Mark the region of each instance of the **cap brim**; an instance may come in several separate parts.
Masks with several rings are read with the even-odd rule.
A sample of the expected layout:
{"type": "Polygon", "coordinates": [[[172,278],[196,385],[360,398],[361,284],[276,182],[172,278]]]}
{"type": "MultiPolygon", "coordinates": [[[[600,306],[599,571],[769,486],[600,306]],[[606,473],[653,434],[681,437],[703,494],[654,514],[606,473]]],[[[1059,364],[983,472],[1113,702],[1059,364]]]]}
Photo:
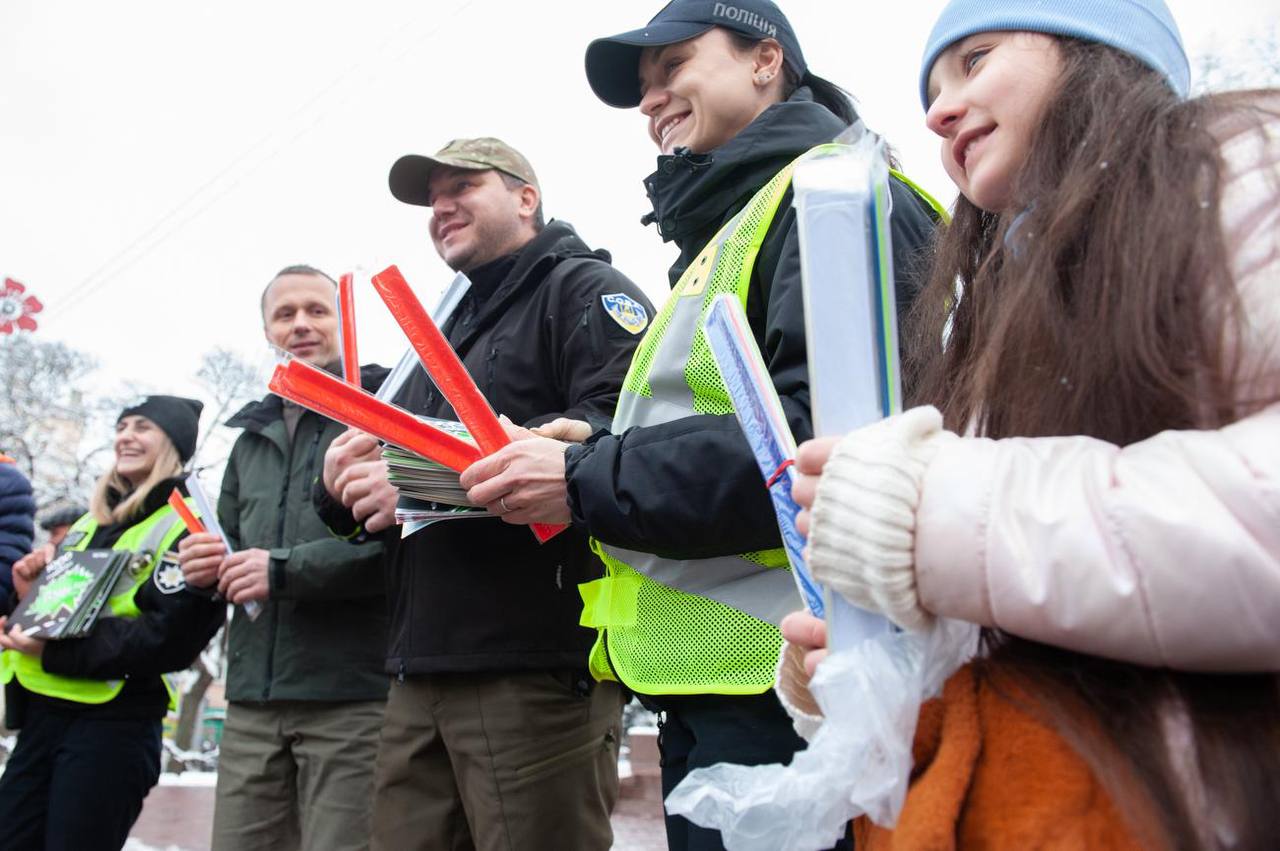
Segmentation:
{"type": "Polygon", "coordinates": [[[661,23],[606,38],[596,39],[587,48],[585,62],[588,81],[595,94],[608,105],[620,108],[632,108],[638,106],[641,100],[638,75],[640,53],[644,47],[658,47],[694,38],[712,28],[712,24],[697,22],[682,22],[674,21],[661,23]]]}
{"type": "Polygon", "coordinates": [[[428,181],[431,173],[435,168],[442,166],[475,170],[490,170],[491,166],[479,166],[463,161],[410,154],[401,157],[391,167],[388,178],[389,189],[395,198],[405,203],[421,206],[430,206],[428,181]]]}

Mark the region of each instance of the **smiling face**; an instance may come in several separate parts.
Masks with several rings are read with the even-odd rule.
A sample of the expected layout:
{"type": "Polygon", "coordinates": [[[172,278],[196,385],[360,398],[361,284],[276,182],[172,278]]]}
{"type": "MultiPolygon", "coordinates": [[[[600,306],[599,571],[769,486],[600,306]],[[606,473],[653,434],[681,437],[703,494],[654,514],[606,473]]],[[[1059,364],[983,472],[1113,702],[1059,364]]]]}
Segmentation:
{"type": "Polygon", "coordinates": [[[698,37],[659,48],[645,48],[641,53],[638,70],[641,94],[640,112],[649,118],[649,135],[663,154],[671,154],[676,147],[687,147],[695,153],[706,153],[723,145],[744,129],[771,104],[781,99],[783,53],[777,43],[767,38],[748,50],[739,49],[727,31],[714,27],[698,37]]]}
{"type": "Polygon", "coordinates": [[[166,434],[151,420],[141,415],[128,415],[117,421],[114,445],[116,472],[135,487],[150,474],[161,451],[170,441],[166,434]]]}
{"type": "Polygon", "coordinates": [[[429,228],[431,239],[439,255],[451,269],[465,272],[518,250],[536,234],[533,222],[539,199],[538,190],[529,183],[510,188],[497,170],[475,170],[438,166],[432,170],[428,182],[428,200],[433,212],[429,228]]]}
{"type": "Polygon", "coordinates": [[[315,366],[323,367],[338,359],[339,325],[335,302],[335,286],[329,279],[311,274],[284,274],[273,280],[269,286],[263,300],[264,329],[268,342],[315,366]]]}
{"type": "Polygon", "coordinates": [[[996,213],[1006,211],[1014,202],[1012,195],[1016,178],[1028,155],[1033,136],[1046,105],[1055,92],[1063,71],[1063,58],[1055,40],[1046,35],[1021,32],[993,32],[974,35],[953,44],[939,56],[930,72],[928,92],[931,103],[926,119],[927,126],[942,138],[942,165],[963,195],[980,209],[996,213]]]}

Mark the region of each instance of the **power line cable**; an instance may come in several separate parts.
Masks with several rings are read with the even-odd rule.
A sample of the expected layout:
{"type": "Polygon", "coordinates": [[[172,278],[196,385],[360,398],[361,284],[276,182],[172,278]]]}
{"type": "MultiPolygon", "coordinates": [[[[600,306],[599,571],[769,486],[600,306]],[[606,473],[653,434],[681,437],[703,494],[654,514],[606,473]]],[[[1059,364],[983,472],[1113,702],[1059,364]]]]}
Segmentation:
{"type": "MultiPolygon", "coordinates": [[[[293,121],[319,104],[335,90],[364,67],[387,52],[387,48],[431,12],[432,8],[424,3],[424,10],[371,51],[289,114],[276,128],[261,137],[162,216],[151,226],[70,289],[53,308],[46,311],[45,321],[63,318],[85,303],[95,292],[144,259],[211,207],[239,187],[250,176],[284,151],[287,147],[312,131],[328,116],[319,110],[311,122],[278,145],[261,160],[207,200],[148,245],[147,240],[159,232],[208,190],[229,176],[258,150],[289,129],[293,121]]],[[[389,69],[424,41],[433,37],[474,4],[477,0],[466,0],[435,27],[412,40],[383,65],[381,71],[389,69]]],[[[348,94],[339,104],[349,101],[354,94],[348,94]]],[[[372,80],[380,73],[375,71],[372,80]]]]}

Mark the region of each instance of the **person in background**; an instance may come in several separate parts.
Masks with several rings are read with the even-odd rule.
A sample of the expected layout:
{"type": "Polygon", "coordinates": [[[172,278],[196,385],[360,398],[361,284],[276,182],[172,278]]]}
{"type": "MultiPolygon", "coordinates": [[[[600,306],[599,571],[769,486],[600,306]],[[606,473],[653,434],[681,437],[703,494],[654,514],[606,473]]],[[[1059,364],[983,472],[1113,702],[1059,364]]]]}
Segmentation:
{"type": "MultiPolygon", "coordinates": [[[[1233,92],[1188,99],[1189,69],[1176,24],[1162,0],[1093,3],[1082,0],[954,0],[943,10],[926,47],[920,83],[928,127],[942,139],[943,164],[962,195],[941,241],[913,336],[914,409],[864,429],[800,447],[796,487],[815,576],[856,604],[914,630],[944,616],[984,626],[983,652],[947,682],[942,697],[922,710],[910,790],[893,831],[858,822],[859,849],[951,848],[1269,849],[1280,835],[1280,329],[1280,91],[1233,92]]],[[[780,687],[798,707],[825,638],[819,622],[799,613],[788,620],[780,687]]]]}
{"type": "MultiPolygon", "coordinates": [[[[579,444],[541,438],[518,441],[463,474],[471,498],[513,522],[568,521],[591,537],[609,575],[585,589],[583,622],[599,629],[590,669],[602,681],[620,680],[661,717],[662,786],[667,793],[692,769],[725,761],[743,764],[787,763],[802,745],[772,689],[780,642],[778,624],[797,600],[770,497],[717,373],[698,323],[717,293],[732,293],[744,308],[795,437],[813,435],[797,227],[789,183],[794,160],[834,138],[858,118],[847,94],[809,69],[792,25],[775,4],[758,0],[729,3],[677,0],[666,5],[644,28],[591,42],[586,54],[587,79],[598,96],[612,107],[639,109],[658,154],[656,171],[644,181],[660,236],[680,250],[668,277],[674,291],[638,349],[610,429],[579,444]]],[[[898,307],[905,310],[917,292],[913,270],[933,231],[934,211],[903,179],[890,180],[898,307]]],[[[676,850],[721,848],[720,835],[677,816],[667,818],[668,845],[676,850]]],[[[579,441],[592,431],[586,424],[561,423],[557,434],[579,441]]]]}
{"type": "MultiPolygon", "coordinates": [[[[83,638],[44,640],[0,619],[0,680],[6,684],[7,726],[21,729],[0,781],[0,846],[17,851],[119,851],[160,773],[161,723],[167,711],[176,708],[175,691],[164,674],[187,669],[217,631],[225,616],[225,604],[187,589],[174,547],[187,530],[167,501],[175,487],[182,488],[182,469],[195,450],[201,402],[179,397],[153,394],[121,412],[115,427],[114,462],[95,487],[88,512],[76,521],[63,542],[62,551],[109,549],[132,552],[134,560],[118,580],[91,631],[83,638]]],[[[42,547],[13,565],[18,596],[25,596],[53,555],[50,547],[42,547]]]]}
{"type": "Polygon", "coordinates": [[[48,543],[56,549],[61,543],[75,521],[87,511],[83,506],[67,506],[52,511],[40,519],[40,527],[48,536],[48,543]]]}
{"type": "Polygon", "coordinates": [[[32,550],[34,531],[33,520],[35,505],[32,487],[25,475],[19,470],[14,459],[0,452],[0,599],[6,613],[12,609],[14,585],[12,575],[12,565],[32,550]]]}
{"type": "MultiPolygon", "coordinates": [[[[394,676],[379,753],[373,820],[375,849],[538,848],[608,849],[612,844],[610,813],[618,793],[617,765],[623,695],[616,683],[595,683],[585,668],[592,633],[579,625],[579,585],[599,577],[600,567],[580,532],[566,531],[540,544],[527,529],[481,518],[437,522],[402,540],[393,522],[397,498],[375,440],[354,430],[333,441],[316,494],[318,508],[340,535],[388,530],[390,598],[394,601],[387,669],[394,676]]],[[[613,408],[629,360],[653,310],[644,294],[562,220],[543,221],[541,186],[528,159],[498,138],[456,139],[432,156],[406,155],[391,166],[390,192],[402,202],[431,209],[429,236],[440,258],[470,279],[470,287],[443,332],[493,409],[530,428],[564,417],[603,422],[613,408]]],[[[422,370],[416,370],[392,401],[417,414],[454,420],[456,414],[422,370]]]]}
{"type": "MultiPolygon", "coordinates": [[[[358,546],[331,536],[310,505],[311,486],[320,474],[328,445],[345,430],[341,425],[272,394],[244,406],[226,425],[242,429],[224,472],[217,512],[235,552],[227,554],[221,542],[211,534],[189,535],[179,546],[179,557],[189,585],[216,590],[237,608],[230,625],[226,696],[229,704],[220,748],[213,830],[214,851],[358,850],[368,848],[373,771],[388,682],[381,670],[387,624],[381,543],[358,546]],[[254,621],[242,605],[255,601],[263,607],[254,621]]],[[[313,266],[299,265],[283,268],[265,285],[260,302],[263,331],[268,343],[313,365],[338,372],[340,346],[335,281],[313,266]]],[[[361,370],[366,389],[376,390],[387,371],[372,365],[361,370]]]]}

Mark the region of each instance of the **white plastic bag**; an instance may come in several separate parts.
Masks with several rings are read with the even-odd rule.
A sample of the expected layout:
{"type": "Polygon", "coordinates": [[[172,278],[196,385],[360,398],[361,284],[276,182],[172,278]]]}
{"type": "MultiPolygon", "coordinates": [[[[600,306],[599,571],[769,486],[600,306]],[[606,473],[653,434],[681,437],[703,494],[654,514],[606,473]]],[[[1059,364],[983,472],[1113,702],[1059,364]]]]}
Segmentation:
{"type": "Polygon", "coordinates": [[[790,765],[745,766],[721,764],[693,771],[666,798],[666,809],[704,827],[719,829],[728,851],[809,851],[830,847],[843,836],[849,820],[866,814],[880,826],[893,826],[901,810],[910,774],[912,746],[921,702],[939,694],[944,681],[977,651],[978,627],[968,623],[939,619],[925,632],[895,632],[868,639],[856,647],[831,655],[819,666],[809,686],[826,718],[807,749],[796,754],[790,765]]]}

